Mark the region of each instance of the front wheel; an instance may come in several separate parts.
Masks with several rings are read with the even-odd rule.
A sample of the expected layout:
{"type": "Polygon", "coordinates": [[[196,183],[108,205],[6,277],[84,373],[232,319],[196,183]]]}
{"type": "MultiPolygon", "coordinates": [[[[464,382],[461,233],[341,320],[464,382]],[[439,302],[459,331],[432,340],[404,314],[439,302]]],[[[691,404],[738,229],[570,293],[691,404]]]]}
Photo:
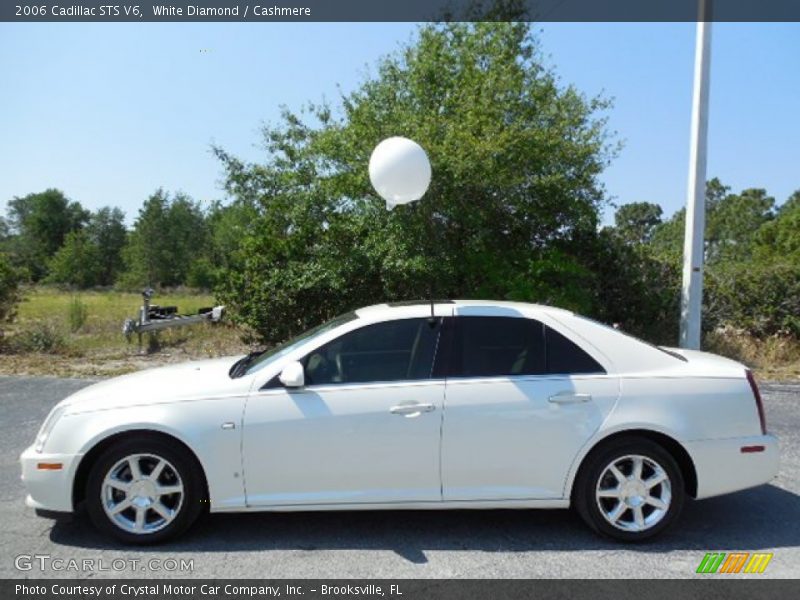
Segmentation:
{"type": "Polygon", "coordinates": [[[578,512],[591,528],[600,533],[621,541],[636,542],[651,538],[665,529],[678,517],[685,500],[684,481],[679,467],[674,459],[663,447],[648,439],[631,437],[619,440],[590,454],[582,467],[575,484],[574,502],[578,512]]]}
{"type": "Polygon", "coordinates": [[[159,438],[144,438],[135,440],[124,440],[108,448],[94,464],[89,474],[86,497],[88,514],[97,528],[126,543],[147,544],[162,542],[183,532],[194,522],[201,512],[205,496],[203,482],[198,476],[199,468],[194,457],[181,447],[159,438]]]}

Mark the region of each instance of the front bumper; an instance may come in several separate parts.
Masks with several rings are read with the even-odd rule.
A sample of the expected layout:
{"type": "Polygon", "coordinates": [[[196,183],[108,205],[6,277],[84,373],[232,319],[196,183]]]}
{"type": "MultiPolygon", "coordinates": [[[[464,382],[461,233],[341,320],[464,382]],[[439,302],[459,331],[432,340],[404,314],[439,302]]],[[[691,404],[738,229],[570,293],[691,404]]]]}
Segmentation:
{"type": "Polygon", "coordinates": [[[21,479],[28,493],[26,500],[26,505],[34,508],[38,511],[49,511],[61,513],[68,513],[73,511],[72,498],[72,486],[75,474],[82,455],[73,455],[37,453],[32,445],[24,451],[20,457],[22,472],[21,479]],[[59,470],[41,469],[39,464],[62,464],[59,470]]]}
{"type": "Polygon", "coordinates": [[[779,455],[778,442],[776,436],[768,435],[725,439],[721,440],[708,440],[685,443],[686,448],[693,460],[696,469],[698,485],[697,498],[701,499],[737,491],[768,483],[777,475],[779,467],[779,455]],[[763,451],[751,452],[742,452],[742,448],[763,447],[763,451]]]}

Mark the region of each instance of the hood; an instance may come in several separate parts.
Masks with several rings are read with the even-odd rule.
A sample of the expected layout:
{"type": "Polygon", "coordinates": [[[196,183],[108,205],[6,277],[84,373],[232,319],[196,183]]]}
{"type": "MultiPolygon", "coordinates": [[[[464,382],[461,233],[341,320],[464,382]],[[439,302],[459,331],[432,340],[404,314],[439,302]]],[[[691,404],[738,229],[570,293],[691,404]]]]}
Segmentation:
{"type": "Polygon", "coordinates": [[[251,378],[247,377],[231,379],[228,373],[229,369],[240,356],[235,356],[206,360],[196,361],[145,370],[125,375],[100,382],[82,389],[62,401],[58,406],[66,406],[68,415],[97,410],[172,402],[179,402],[197,399],[246,394],[249,390],[251,378]]]}

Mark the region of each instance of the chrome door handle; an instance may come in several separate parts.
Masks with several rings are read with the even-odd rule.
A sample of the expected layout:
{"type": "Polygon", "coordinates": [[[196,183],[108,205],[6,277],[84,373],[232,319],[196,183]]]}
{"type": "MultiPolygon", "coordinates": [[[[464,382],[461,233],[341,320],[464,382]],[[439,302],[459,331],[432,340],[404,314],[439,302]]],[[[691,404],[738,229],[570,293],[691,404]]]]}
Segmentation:
{"type": "Polygon", "coordinates": [[[435,406],[432,404],[411,403],[407,404],[402,404],[394,406],[390,408],[390,413],[410,417],[419,415],[424,412],[431,412],[435,410],[435,406]]]}
{"type": "Polygon", "coordinates": [[[549,402],[556,404],[575,404],[588,402],[592,400],[591,394],[581,393],[564,392],[549,397],[549,402]]]}

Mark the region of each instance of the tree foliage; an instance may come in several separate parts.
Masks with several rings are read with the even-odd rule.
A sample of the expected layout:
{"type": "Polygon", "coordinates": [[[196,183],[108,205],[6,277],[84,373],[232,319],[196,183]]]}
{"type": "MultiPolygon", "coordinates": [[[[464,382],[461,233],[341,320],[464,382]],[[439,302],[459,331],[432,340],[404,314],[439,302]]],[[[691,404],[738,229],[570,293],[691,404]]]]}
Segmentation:
{"type": "MultiPolygon", "coordinates": [[[[19,269],[15,268],[7,255],[0,253],[0,324],[10,321],[15,316],[17,305],[21,299],[20,284],[22,278],[19,269]]],[[[2,336],[2,326],[0,325],[0,339],[2,336]]]]}
{"type": "Polygon", "coordinates": [[[31,278],[35,281],[42,279],[47,273],[46,266],[48,261],[63,244],[68,234],[81,228],[87,221],[89,214],[79,203],[71,201],[58,189],[48,189],[43,192],[29,194],[23,197],[15,197],[8,202],[8,212],[11,229],[16,235],[11,241],[9,249],[17,265],[25,268],[31,278]]]}
{"type": "Polygon", "coordinates": [[[233,251],[236,268],[226,272],[218,289],[224,301],[266,341],[275,341],[331,315],[369,302],[425,297],[432,285],[435,295],[556,301],[586,311],[593,310],[595,281],[582,264],[578,240],[594,236],[603,193],[596,178],[612,153],[601,112],[608,106],[602,99],[587,99],[572,87],[560,85],[554,73],[543,66],[528,23],[447,23],[422,26],[416,42],[381,61],[376,72],[334,109],[326,104],[309,106],[302,114],[285,111],[282,122],[263,131],[267,156],[264,164],[245,164],[221,149],[216,150],[225,167],[227,191],[242,205],[254,207],[256,214],[233,251]],[[429,192],[418,205],[388,212],[369,186],[366,167],[372,149],[383,137],[403,135],[419,141],[429,154],[435,176],[429,192]]]}
{"type": "Polygon", "coordinates": [[[85,227],[69,233],[61,247],[48,262],[48,274],[45,281],[82,289],[97,286],[109,286],[113,284],[121,268],[122,254],[127,234],[124,223],[124,213],[118,208],[105,207],[91,214],[85,227]]]}
{"type": "MultiPolygon", "coordinates": [[[[731,326],[757,336],[781,333],[800,337],[800,192],[796,192],[776,210],[774,200],[765,190],[752,188],[735,194],[717,179],[708,181],[706,197],[705,263],[703,321],[704,329],[709,330],[722,326],[731,326]]],[[[666,284],[665,294],[669,297],[679,299],[685,215],[682,208],[670,219],[654,227],[650,241],[638,247],[673,275],[665,279],[651,281],[651,289],[662,283],[666,284]]]]}
{"type": "Polygon", "coordinates": [[[145,201],[140,211],[123,252],[125,271],[119,280],[123,286],[137,289],[147,286],[177,286],[185,283],[192,263],[202,254],[207,238],[205,218],[200,205],[184,194],[178,193],[171,197],[164,191],[159,189],[145,201]]]}

